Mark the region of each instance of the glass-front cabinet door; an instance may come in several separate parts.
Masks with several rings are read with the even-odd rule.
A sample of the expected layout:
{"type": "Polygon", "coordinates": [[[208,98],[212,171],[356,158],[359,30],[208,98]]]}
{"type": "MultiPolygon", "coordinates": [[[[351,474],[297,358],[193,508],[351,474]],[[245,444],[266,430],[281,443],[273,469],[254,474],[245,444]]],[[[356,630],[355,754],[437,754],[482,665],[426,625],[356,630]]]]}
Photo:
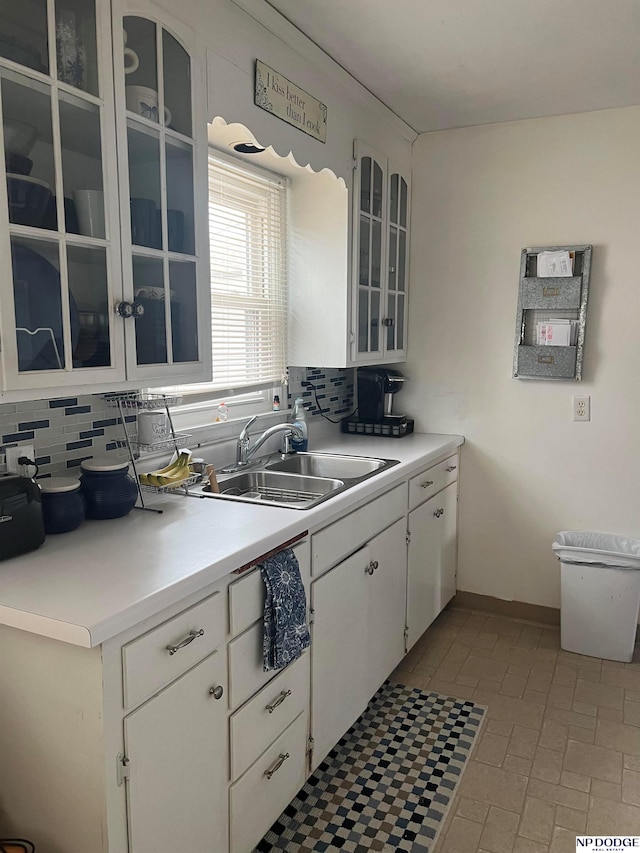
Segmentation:
{"type": "Polygon", "coordinates": [[[388,164],[387,159],[357,141],[355,146],[354,213],[353,246],[354,250],[353,285],[353,363],[367,363],[401,361],[406,358],[406,327],[408,271],[409,195],[408,181],[399,171],[388,164]]]}
{"type": "Polygon", "coordinates": [[[389,197],[387,235],[387,286],[385,315],[383,319],[385,353],[390,356],[402,356],[403,360],[406,354],[406,318],[408,271],[408,243],[409,189],[407,181],[397,169],[391,168],[388,179],[389,197]]]}
{"type": "Polygon", "coordinates": [[[126,325],[129,377],[194,382],[207,378],[210,363],[209,290],[206,264],[208,231],[206,224],[207,198],[205,113],[201,98],[201,69],[194,59],[189,34],[127,6],[114,20],[114,41],[120,45],[121,62],[116,64],[116,99],[123,107],[117,111],[122,120],[118,130],[121,169],[120,188],[122,211],[124,285],[133,320],[126,325]]]}
{"type": "Polygon", "coordinates": [[[116,167],[109,7],[94,0],[23,0],[19,3],[0,3],[0,78],[1,150],[7,175],[0,188],[0,273],[3,386],[6,391],[35,389],[115,381],[124,378],[124,334],[112,308],[121,288],[117,198],[105,189],[116,184],[116,167]]]}
{"type": "Polygon", "coordinates": [[[358,143],[357,152],[357,165],[354,189],[354,205],[357,215],[354,230],[354,251],[356,260],[354,271],[356,296],[354,309],[356,321],[355,345],[357,361],[376,360],[382,356],[383,338],[381,332],[383,282],[386,203],[386,163],[384,159],[358,143]]]}

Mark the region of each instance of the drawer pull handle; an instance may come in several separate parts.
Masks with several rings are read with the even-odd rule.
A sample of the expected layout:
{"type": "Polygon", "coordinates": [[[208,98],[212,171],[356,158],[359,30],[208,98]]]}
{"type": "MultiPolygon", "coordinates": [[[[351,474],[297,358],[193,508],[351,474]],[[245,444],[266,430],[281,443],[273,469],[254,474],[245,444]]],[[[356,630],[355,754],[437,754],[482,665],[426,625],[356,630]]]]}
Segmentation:
{"type": "Polygon", "coordinates": [[[444,513],[444,508],[440,508],[435,511],[434,511],[433,515],[437,518],[441,517],[444,513]]]}
{"type": "Polygon", "coordinates": [[[451,466],[448,466],[446,469],[447,472],[450,473],[456,470],[457,468],[456,464],[451,466]]]}
{"type": "Polygon", "coordinates": [[[421,484],[421,488],[425,489],[432,485],[433,485],[434,481],[432,480],[428,480],[422,483],[421,484]]]}
{"type": "Polygon", "coordinates": [[[270,768],[266,770],[264,774],[268,780],[272,778],[275,773],[279,770],[286,760],[290,758],[290,753],[283,753],[285,754],[280,754],[274,765],[270,768]]]}
{"type": "Polygon", "coordinates": [[[209,688],[209,693],[213,698],[217,700],[221,699],[224,694],[224,688],[220,685],[209,688]]]}
{"type": "Polygon", "coordinates": [[[166,649],[171,656],[194,641],[195,639],[204,635],[204,628],[199,630],[194,630],[190,631],[188,636],[175,645],[167,645],[166,649]]]}
{"type": "Polygon", "coordinates": [[[292,692],[289,688],[289,690],[283,690],[275,700],[270,704],[266,705],[266,709],[270,714],[284,702],[286,698],[292,694],[292,692]]]}

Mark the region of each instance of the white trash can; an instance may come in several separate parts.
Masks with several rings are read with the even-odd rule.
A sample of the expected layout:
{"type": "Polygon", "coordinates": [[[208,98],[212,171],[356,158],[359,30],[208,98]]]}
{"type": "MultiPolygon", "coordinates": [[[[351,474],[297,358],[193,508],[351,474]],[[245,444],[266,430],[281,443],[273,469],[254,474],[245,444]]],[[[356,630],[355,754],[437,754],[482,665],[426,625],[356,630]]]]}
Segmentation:
{"type": "Polygon", "coordinates": [[[585,655],[625,662],[632,661],[640,608],[640,539],[592,531],[563,531],[557,534],[552,546],[561,563],[561,649],[585,655]]]}

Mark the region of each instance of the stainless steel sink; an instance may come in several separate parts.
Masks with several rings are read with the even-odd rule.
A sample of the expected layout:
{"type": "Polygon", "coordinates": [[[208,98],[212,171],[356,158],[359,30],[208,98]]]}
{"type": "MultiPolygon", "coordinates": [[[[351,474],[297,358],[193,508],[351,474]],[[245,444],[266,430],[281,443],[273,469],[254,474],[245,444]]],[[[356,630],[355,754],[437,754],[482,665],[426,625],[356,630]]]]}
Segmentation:
{"type": "Polygon", "coordinates": [[[190,490],[190,495],[247,502],[297,509],[308,509],[397,464],[399,460],[394,460],[335,454],[308,452],[285,456],[274,454],[254,463],[251,469],[218,476],[220,493],[212,493],[208,485],[190,490]]]}
{"type": "MultiPolygon", "coordinates": [[[[257,470],[225,476],[219,479],[220,497],[230,498],[292,508],[303,509],[313,506],[344,487],[344,482],[340,479],[307,476],[267,470],[257,470]]],[[[203,493],[216,497],[207,484],[203,489],[203,493]]]]}
{"type": "Polygon", "coordinates": [[[317,477],[324,477],[344,479],[355,479],[370,475],[388,466],[387,460],[364,457],[353,457],[345,455],[304,452],[306,453],[297,453],[286,458],[271,462],[266,466],[268,470],[288,472],[317,477]]]}

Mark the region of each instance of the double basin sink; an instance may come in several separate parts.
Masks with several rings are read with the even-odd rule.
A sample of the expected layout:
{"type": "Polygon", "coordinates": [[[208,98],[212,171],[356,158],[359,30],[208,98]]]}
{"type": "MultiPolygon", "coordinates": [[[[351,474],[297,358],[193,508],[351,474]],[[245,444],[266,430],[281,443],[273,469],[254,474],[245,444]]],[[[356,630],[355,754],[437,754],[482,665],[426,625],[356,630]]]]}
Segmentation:
{"type": "Polygon", "coordinates": [[[218,476],[220,494],[213,493],[208,485],[201,486],[200,493],[209,497],[242,501],[296,509],[308,509],[397,464],[399,460],[395,460],[313,452],[301,452],[284,457],[280,454],[274,454],[251,465],[249,469],[218,476]]]}

